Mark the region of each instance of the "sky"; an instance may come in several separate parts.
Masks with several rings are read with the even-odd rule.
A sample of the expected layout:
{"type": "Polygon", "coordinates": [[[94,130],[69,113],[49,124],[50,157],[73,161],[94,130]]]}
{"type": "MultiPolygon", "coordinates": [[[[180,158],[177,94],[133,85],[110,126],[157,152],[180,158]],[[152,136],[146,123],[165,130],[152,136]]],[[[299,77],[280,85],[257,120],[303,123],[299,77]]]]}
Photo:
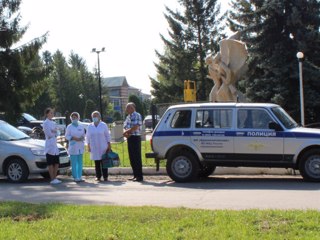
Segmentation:
{"type": "MultiPolygon", "coordinates": [[[[156,69],[153,62],[158,62],[155,51],[163,52],[163,43],[159,34],[166,36],[169,28],[164,15],[166,5],[175,11],[179,6],[176,0],[94,0],[87,1],[81,0],[23,0],[20,7],[21,19],[21,26],[29,25],[29,29],[21,42],[22,44],[42,35],[49,31],[47,42],[43,47],[42,51],[49,50],[52,54],[58,50],[62,51],[67,60],[72,51],[84,59],[88,67],[88,70],[92,72],[97,68],[97,54],[91,52],[93,47],[99,50],[104,47],[106,51],[99,54],[101,76],[106,77],[125,76],[130,86],[140,89],[145,93],[149,94],[151,89],[149,76],[156,77],[156,69]]],[[[222,0],[223,5],[226,6],[227,0],[222,0]]]]}

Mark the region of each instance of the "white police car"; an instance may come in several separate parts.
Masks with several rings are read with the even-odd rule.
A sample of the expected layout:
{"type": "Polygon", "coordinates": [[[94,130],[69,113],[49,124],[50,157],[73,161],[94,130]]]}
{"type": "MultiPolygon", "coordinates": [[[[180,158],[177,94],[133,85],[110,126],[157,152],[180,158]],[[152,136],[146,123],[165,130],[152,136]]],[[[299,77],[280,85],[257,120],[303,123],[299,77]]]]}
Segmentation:
{"type": "Polygon", "coordinates": [[[162,117],[152,135],[151,142],[153,153],[147,153],[145,157],[154,158],[158,161],[163,159],[167,159],[166,168],[169,177],[178,182],[186,182],[201,176],[206,177],[213,173],[217,166],[228,166],[236,167],[240,166],[253,167],[284,168],[298,169],[304,180],[320,182],[320,129],[302,128],[279,106],[275,104],[259,103],[201,103],[199,104],[182,104],[169,107],[162,117]]]}

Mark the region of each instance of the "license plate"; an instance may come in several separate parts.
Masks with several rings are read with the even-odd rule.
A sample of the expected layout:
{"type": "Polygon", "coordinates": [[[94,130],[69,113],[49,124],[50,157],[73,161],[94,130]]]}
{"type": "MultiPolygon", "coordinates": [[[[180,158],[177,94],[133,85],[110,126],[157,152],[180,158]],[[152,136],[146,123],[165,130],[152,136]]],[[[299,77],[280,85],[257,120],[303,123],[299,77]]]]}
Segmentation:
{"type": "Polygon", "coordinates": [[[63,156],[65,157],[61,157],[59,158],[60,164],[68,163],[69,161],[69,157],[67,156],[63,156]]]}

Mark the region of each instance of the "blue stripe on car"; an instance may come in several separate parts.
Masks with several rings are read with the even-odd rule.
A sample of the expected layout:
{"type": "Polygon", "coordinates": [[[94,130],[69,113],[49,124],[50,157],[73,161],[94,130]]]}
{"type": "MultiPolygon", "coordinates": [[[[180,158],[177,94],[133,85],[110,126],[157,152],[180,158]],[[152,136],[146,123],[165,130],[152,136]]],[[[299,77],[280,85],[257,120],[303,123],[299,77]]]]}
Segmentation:
{"type": "Polygon", "coordinates": [[[263,131],[216,131],[212,130],[200,131],[196,131],[180,130],[178,131],[158,131],[154,132],[153,137],[178,136],[224,136],[229,137],[227,136],[238,137],[272,137],[293,138],[320,138],[320,134],[312,133],[290,132],[285,132],[263,131]]]}

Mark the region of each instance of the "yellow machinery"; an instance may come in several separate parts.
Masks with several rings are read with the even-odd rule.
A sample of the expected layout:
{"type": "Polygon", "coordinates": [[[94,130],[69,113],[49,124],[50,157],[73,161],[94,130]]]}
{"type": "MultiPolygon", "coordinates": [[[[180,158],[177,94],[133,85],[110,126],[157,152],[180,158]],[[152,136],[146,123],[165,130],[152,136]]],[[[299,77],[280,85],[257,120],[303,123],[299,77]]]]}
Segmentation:
{"type": "Polygon", "coordinates": [[[196,102],[196,85],[195,81],[187,80],[185,80],[184,83],[184,101],[187,102],[196,102]]]}

